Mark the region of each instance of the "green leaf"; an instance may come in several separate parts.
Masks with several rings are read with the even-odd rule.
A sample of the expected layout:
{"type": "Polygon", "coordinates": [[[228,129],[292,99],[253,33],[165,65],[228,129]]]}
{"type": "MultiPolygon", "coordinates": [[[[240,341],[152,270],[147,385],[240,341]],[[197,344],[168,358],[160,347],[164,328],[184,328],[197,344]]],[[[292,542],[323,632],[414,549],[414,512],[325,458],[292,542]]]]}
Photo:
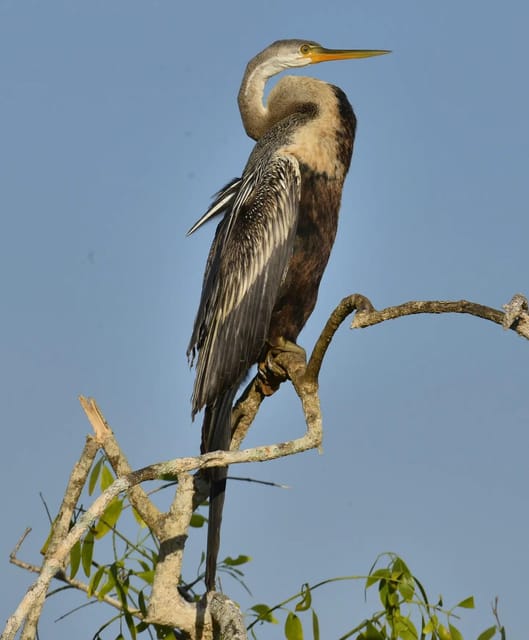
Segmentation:
{"type": "Polygon", "coordinates": [[[81,543],[79,539],[71,549],[70,554],[70,578],[74,578],[79,568],[81,559],[81,543]]]}
{"type": "Polygon", "coordinates": [[[111,573],[107,573],[108,579],[107,577],[107,582],[103,585],[96,595],[99,600],[102,600],[104,596],[108,594],[115,586],[115,582],[114,578],[111,573]]]}
{"type": "Polygon", "coordinates": [[[236,558],[226,557],[223,561],[223,563],[229,566],[234,566],[241,565],[247,563],[251,561],[251,557],[246,555],[240,555],[236,558]]]}
{"type": "Polygon", "coordinates": [[[402,582],[399,583],[398,589],[404,600],[408,602],[413,599],[415,591],[414,584],[405,577],[402,582]]]}
{"type": "Polygon", "coordinates": [[[134,507],[132,507],[132,512],[135,519],[138,524],[141,528],[146,528],[146,524],[140,515],[134,507]]]}
{"type": "Polygon", "coordinates": [[[474,600],[473,596],[470,596],[458,603],[456,606],[457,607],[472,609],[475,607],[474,600]]]}
{"type": "Polygon", "coordinates": [[[93,576],[89,583],[89,586],[87,594],[90,598],[96,591],[100,581],[106,570],[106,566],[100,566],[96,572],[93,576]]]}
{"type": "Polygon", "coordinates": [[[102,468],[100,482],[101,491],[105,491],[114,481],[114,477],[108,466],[104,465],[102,468]]]}
{"type": "Polygon", "coordinates": [[[101,469],[104,459],[104,457],[100,457],[96,464],[94,466],[90,474],[88,486],[88,491],[89,495],[92,495],[96,485],[101,469]]]}
{"type": "Polygon", "coordinates": [[[147,608],[144,595],[143,590],[141,590],[138,595],[138,607],[140,610],[143,616],[147,616],[147,608]]]}
{"type": "Polygon", "coordinates": [[[190,522],[190,526],[196,528],[200,528],[205,524],[206,520],[205,516],[204,516],[200,514],[194,513],[191,518],[190,522]]]}
{"type": "Polygon", "coordinates": [[[388,590],[387,581],[385,580],[381,580],[379,586],[379,597],[382,604],[384,608],[387,608],[388,604],[388,590]]]}
{"type": "Polygon", "coordinates": [[[138,558],[136,560],[140,566],[143,571],[149,571],[150,569],[150,565],[146,562],[138,558]]]}
{"type": "Polygon", "coordinates": [[[318,617],[315,611],[313,609],[312,611],[312,620],[313,636],[313,640],[320,640],[320,636],[319,623],[318,617]]]}
{"type": "Polygon", "coordinates": [[[274,617],[272,612],[269,606],[265,604],[258,604],[250,608],[258,614],[258,621],[268,622],[274,624],[278,624],[278,620],[274,617]]]}
{"type": "Polygon", "coordinates": [[[387,579],[390,577],[390,573],[388,569],[378,569],[369,576],[366,580],[366,589],[370,587],[377,582],[382,579],[387,579]]]}
{"type": "Polygon", "coordinates": [[[53,532],[54,526],[57,519],[55,519],[52,524],[50,530],[46,539],[40,550],[40,555],[44,555],[47,553],[53,532]]]}
{"type": "Polygon", "coordinates": [[[148,571],[138,572],[134,574],[139,578],[143,580],[147,583],[151,585],[153,584],[154,576],[154,570],[150,570],[148,571]]]}
{"type": "Polygon", "coordinates": [[[136,640],[137,636],[136,627],[133,618],[129,612],[125,610],[124,613],[124,617],[132,640],[136,640]]]}
{"type": "Polygon", "coordinates": [[[289,612],[286,619],[284,628],[285,636],[288,640],[303,640],[303,633],[302,624],[298,616],[292,612],[289,612]]]}
{"type": "Polygon", "coordinates": [[[423,628],[422,631],[422,635],[426,635],[432,633],[437,630],[438,623],[438,619],[436,615],[433,615],[428,622],[423,628]]]}
{"type": "Polygon", "coordinates": [[[454,626],[451,624],[449,624],[449,628],[451,637],[451,640],[464,640],[462,635],[460,631],[454,626]]]}
{"type": "Polygon", "coordinates": [[[478,640],[491,640],[496,634],[497,629],[494,625],[481,633],[477,639],[478,640]]]}
{"type": "Polygon", "coordinates": [[[301,593],[302,599],[296,604],[295,609],[297,611],[304,611],[308,610],[311,606],[312,600],[310,586],[306,583],[302,586],[301,593]]]}
{"type": "Polygon", "coordinates": [[[117,561],[110,566],[110,571],[112,575],[117,595],[123,606],[123,608],[126,612],[127,606],[127,599],[129,584],[128,574],[123,575],[124,566],[122,561],[117,561]]]}
{"type": "Polygon", "coordinates": [[[86,577],[90,577],[92,567],[92,563],[94,544],[94,535],[91,529],[89,529],[83,541],[81,555],[83,570],[86,577]]]}
{"type": "Polygon", "coordinates": [[[94,529],[94,535],[96,539],[100,539],[114,527],[121,514],[123,506],[123,502],[119,497],[115,497],[108,505],[94,529]]]}
{"type": "Polygon", "coordinates": [[[398,637],[404,640],[418,640],[418,634],[414,624],[409,618],[400,618],[395,626],[398,631],[398,637]]]}
{"type": "Polygon", "coordinates": [[[417,577],[413,576],[413,580],[414,584],[418,587],[420,594],[420,596],[425,604],[428,605],[429,603],[427,595],[425,590],[423,586],[419,580],[418,581],[417,577]]]}
{"type": "Polygon", "coordinates": [[[408,567],[402,558],[396,557],[392,565],[392,571],[401,575],[405,575],[411,578],[412,575],[408,567]]]}
{"type": "Polygon", "coordinates": [[[367,622],[366,629],[362,635],[365,640],[385,640],[385,636],[370,622],[367,622]]]}
{"type": "Polygon", "coordinates": [[[398,593],[394,592],[392,592],[387,594],[387,605],[391,606],[392,607],[398,607],[399,605],[399,597],[398,593]]]}

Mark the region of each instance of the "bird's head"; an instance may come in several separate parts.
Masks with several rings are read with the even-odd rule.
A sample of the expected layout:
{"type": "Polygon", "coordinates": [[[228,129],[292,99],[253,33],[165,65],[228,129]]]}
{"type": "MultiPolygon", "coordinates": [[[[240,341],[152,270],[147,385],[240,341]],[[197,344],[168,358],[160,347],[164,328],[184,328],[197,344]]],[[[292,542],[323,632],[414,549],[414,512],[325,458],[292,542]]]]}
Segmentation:
{"type": "Polygon", "coordinates": [[[243,121],[247,134],[257,141],[270,125],[268,107],[263,104],[264,89],[267,81],[273,76],[289,68],[299,68],[325,61],[371,57],[385,54],[390,52],[385,50],[327,49],[314,41],[294,39],[276,41],[262,51],[249,61],[241,85],[238,96],[238,101],[243,121]]]}
{"type": "Polygon", "coordinates": [[[328,49],[313,41],[294,39],[276,41],[268,47],[257,56],[263,64],[267,66],[270,75],[274,75],[287,68],[302,67],[326,61],[365,58],[390,53],[386,50],[333,49],[328,49]]]}

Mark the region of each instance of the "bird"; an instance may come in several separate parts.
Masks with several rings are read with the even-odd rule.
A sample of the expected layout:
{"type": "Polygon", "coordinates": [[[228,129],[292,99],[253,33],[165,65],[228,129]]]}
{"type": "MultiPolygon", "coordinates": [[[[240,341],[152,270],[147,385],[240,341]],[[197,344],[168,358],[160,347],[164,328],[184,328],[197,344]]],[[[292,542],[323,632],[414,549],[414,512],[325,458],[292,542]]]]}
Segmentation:
{"type": "MultiPolygon", "coordinates": [[[[356,128],[356,117],[346,95],[340,88],[314,78],[286,75],[279,80],[264,101],[265,85],[269,79],[285,69],[298,68],[326,61],[372,57],[390,52],[385,50],[328,49],[311,40],[289,39],[274,42],[248,62],[238,94],[238,104],[245,132],[256,142],[240,178],[234,179],[216,194],[209,209],[188,231],[188,236],[214,217],[221,216],[206,263],[201,296],[187,353],[192,366],[196,360],[196,374],[192,396],[192,418],[205,407],[201,451],[229,450],[231,438],[231,412],[237,391],[253,364],[266,362],[268,355],[291,350],[302,350],[295,341],[315,306],[319,287],[336,235],[343,183],[350,165],[356,128]]],[[[226,466],[209,470],[210,487],[205,584],[208,592],[216,590],[216,570],[227,473],[226,466]]]]}

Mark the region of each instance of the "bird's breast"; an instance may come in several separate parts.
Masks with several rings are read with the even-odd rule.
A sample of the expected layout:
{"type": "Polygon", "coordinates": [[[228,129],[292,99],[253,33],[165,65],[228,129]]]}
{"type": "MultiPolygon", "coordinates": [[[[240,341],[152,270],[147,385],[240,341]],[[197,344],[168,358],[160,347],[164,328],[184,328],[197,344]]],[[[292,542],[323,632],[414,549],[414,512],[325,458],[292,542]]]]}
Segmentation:
{"type": "Polygon", "coordinates": [[[308,167],[316,174],[324,174],[331,179],[343,179],[347,169],[342,163],[338,145],[339,133],[334,128],[323,126],[316,121],[296,131],[290,144],[284,148],[284,151],[296,157],[300,163],[308,167]]]}

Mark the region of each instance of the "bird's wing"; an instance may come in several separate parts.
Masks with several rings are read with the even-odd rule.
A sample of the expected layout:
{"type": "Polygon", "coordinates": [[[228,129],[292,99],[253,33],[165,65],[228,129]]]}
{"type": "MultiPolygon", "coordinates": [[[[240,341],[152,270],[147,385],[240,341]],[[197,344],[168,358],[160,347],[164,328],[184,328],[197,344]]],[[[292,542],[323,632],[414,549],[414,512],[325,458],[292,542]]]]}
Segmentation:
{"type": "Polygon", "coordinates": [[[238,385],[250,366],[256,361],[266,339],[272,311],[291,256],[297,226],[301,179],[299,165],[295,157],[285,153],[275,152],[245,171],[231,209],[218,226],[206,267],[201,301],[187,355],[194,355],[198,351],[196,378],[192,401],[193,415],[232,386],[238,385]]]}
{"type": "Polygon", "coordinates": [[[242,178],[236,178],[231,181],[215,194],[214,199],[211,205],[204,215],[188,230],[186,236],[189,236],[210,219],[227,211],[231,205],[233,200],[236,195],[242,181],[242,178]]]}

